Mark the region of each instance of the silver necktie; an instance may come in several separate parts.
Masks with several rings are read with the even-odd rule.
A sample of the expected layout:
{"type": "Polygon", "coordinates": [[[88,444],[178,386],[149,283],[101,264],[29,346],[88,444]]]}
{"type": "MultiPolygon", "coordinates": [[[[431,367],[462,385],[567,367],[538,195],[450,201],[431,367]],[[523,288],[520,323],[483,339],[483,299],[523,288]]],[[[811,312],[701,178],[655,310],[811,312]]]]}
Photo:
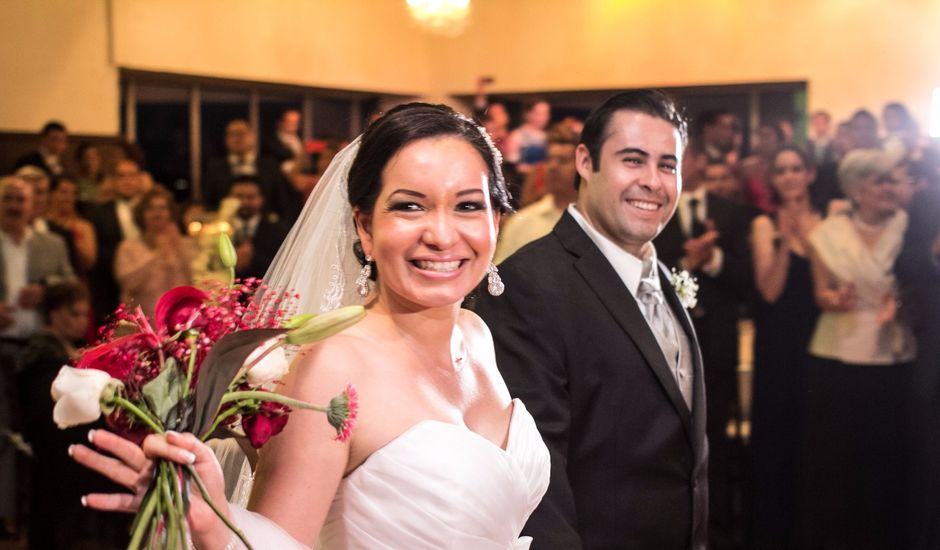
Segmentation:
{"type": "Polygon", "coordinates": [[[637,297],[643,309],[643,313],[649,324],[671,370],[682,395],[687,405],[691,407],[692,387],[690,376],[680,368],[679,359],[680,344],[673,320],[669,312],[662,291],[651,283],[648,279],[643,279],[640,283],[637,293],[637,297]]]}

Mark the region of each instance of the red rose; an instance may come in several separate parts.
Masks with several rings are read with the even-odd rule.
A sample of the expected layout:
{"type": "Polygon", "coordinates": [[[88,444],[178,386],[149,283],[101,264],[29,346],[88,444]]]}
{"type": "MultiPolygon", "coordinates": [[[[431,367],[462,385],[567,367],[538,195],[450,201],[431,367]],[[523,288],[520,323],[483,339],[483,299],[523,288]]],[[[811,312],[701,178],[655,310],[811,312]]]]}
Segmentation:
{"type": "Polygon", "coordinates": [[[209,297],[207,293],[197,288],[190,286],[178,286],[163,294],[155,305],[155,312],[154,319],[157,332],[161,334],[172,334],[180,330],[185,330],[189,328],[199,309],[209,297]]]}
{"type": "Polygon", "coordinates": [[[242,427],[251,444],[255,448],[260,448],[272,437],[281,432],[287,423],[291,409],[285,405],[268,401],[263,401],[257,413],[250,415],[242,416],[242,427]]]}

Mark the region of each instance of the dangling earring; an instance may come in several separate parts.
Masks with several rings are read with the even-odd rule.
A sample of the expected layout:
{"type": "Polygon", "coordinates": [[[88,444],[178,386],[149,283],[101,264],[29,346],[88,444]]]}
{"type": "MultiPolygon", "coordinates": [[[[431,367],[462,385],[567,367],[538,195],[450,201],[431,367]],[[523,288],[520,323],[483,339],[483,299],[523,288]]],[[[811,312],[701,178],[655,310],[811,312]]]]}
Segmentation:
{"type": "Polygon", "coordinates": [[[370,292],[369,280],[371,276],[373,258],[369,255],[365,255],[365,263],[361,269],[357,278],[356,282],[358,293],[362,298],[367,297],[370,292]]]}
{"type": "Polygon", "coordinates": [[[500,277],[496,266],[491,262],[487,270],[487,291],[493,296],[500,296],[505,291],[505,286],[500,277]]]}

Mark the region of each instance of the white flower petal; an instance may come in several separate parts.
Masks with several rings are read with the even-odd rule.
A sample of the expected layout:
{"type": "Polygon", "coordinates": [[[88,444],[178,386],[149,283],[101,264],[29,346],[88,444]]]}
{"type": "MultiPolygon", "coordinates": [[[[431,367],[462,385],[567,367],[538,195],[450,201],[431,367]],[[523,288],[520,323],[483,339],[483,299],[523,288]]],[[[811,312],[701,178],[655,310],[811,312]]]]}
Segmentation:
{"type": "MultiPolygon", "coordinates": [[[[248,371],[247,376],[249,384],[255,386],[259,386],[282,378],[289,371],[289,365],[283,347],[280,346],[269,353],[248,371]]],[[[244,364],[249,365],[268,349],[278,344],[280,339],[278,338],[273,338],[264,342],[249,355],[244,364]]]]}
{"type": "Polygon", "coordinates": [[[112,379],[106,372],[95,369],[77,369],[64,365],[60,370],[51,387],[51,396],[56,403],[53,414],[56,424],[61,428],[92,422],[101,416],[101,402],[102,395],[112,384],[112,379]]]}
{"type": "Polygon", "coordinates": [[[53,412],[53,419],[60,429],[93,422],[101,416],[100,392],[88,391],[80,391],[66,394],[56,402],[53,412]]]}

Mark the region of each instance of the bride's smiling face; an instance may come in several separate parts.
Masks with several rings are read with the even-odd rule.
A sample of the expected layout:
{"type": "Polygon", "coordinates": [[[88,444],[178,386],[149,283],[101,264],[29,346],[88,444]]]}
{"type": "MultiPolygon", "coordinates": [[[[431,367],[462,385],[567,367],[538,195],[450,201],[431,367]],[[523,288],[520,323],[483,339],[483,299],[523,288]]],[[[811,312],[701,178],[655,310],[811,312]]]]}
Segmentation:
{"type": "Polygon", "coordinates": [[[477,149],[458,136],[442,136],[410,142],[389,160],[382,172],[382,187],[371,215],[355,211],[357,226],[364,252],[373,257],[378,271],[379,291],[419,307],[439,307],[458,303],[480,283],[494,254],[499,216],[492,208],[487,185],[487,166],[477,149]]]}

